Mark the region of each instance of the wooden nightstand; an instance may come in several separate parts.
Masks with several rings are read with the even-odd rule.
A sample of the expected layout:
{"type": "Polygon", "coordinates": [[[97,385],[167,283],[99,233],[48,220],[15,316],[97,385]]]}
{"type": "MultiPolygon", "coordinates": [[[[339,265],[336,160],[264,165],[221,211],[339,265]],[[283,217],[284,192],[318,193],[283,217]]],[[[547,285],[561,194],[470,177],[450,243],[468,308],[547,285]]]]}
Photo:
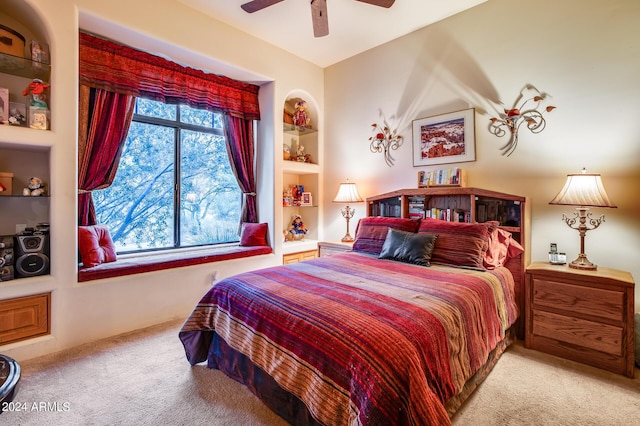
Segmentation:
{"type": "Polygon", "coordinates": [[[336,241],[332,242],[319,242],[318,247],[319,257],[322,257],[332,255],[338,253],[346,252],[351,250],[353,246],[353,242],[347,242],[336,241]]]}
{"type": "Polygon", "coordinates": [[[608,268],[599,268],[595,271],[587,271],[572,269],[565,265],[553,265],[542,262],[535,262],[526,269],[525,296],[525,312],[526,318],[525,347],[540,351],[618,373],[634,378],[634,282],[630,273],[608,268]]]}

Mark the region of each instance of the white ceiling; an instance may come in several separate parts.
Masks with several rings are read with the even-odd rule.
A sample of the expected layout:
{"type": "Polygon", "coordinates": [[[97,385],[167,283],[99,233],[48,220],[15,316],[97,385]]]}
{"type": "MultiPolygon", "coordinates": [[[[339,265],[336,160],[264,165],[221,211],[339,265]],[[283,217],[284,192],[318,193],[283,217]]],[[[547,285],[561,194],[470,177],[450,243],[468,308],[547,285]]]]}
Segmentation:
{"type": "Polygon", "coordinates": [[[321,67],[326,67],[377,46],[484,2],[488,0],[397,0],[391,8],[383,8],[352,0],[327,0],[327,13],[329,24],[329,36],[314,38],[313,33],[309,0],[286,0],[256,12],[250,14],[242,10],[240,6],[250,0],[180,0],[182,3],[288,51],[321,67]]]}

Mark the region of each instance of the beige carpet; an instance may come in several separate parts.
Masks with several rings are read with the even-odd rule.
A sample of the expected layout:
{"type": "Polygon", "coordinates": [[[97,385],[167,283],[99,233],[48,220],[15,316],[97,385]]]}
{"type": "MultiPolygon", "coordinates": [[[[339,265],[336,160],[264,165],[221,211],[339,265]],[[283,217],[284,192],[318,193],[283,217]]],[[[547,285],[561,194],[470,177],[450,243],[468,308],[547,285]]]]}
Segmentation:
{"type": "MultiPolygon", "coordinates": [[[[174,321],[112,338],[49,356],[22,362],[22,379],[12,407],[19,410],[0,414],[0,424],[15,425],[222,425],[226,426],[285,425],[284,421],[271,412],[245,388],[220,373],[200,365],[191,368],[187,362],[177,335],[181,322],[174,321]]],[[[528,350],[516,343],[503,355],[494,370],[453,419],[455,425],[640,425],[640,370],[633,380],[528,350]]]]}

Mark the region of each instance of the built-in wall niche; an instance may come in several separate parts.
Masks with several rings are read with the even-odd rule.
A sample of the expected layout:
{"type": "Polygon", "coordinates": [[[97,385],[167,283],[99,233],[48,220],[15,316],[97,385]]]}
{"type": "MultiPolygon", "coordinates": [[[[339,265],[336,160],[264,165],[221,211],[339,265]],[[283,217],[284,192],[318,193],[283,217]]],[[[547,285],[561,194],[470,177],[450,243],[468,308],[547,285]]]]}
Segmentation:
{"type": "Polygon", "coordinates": [[[34,227],[40,223],[49,222],[49,211],[50,153],[48,149],[28,149],[0,147],[0,172],[13,174],[10,193],[6,191],[0,192],[0,235],[13,235],[16,231],[16,225],[25,225],[29,227],[34,227]],[[23,196],[23,189],[26,188],[31,177],[38,177],[42,179],[45,185],[45,196],[23,196]]]}

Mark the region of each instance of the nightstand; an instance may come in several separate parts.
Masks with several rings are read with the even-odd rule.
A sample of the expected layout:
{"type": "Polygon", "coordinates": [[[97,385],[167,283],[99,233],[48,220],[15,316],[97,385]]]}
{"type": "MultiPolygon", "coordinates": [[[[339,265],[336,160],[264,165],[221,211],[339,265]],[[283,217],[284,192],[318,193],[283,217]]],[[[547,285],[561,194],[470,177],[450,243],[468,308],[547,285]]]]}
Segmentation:
{"type": "Polygon", "coordinates": [[[348,242],[335,241],[331,242],[319,242],[318,247],[319,257],[323,257],[331,255],[338,253],[346,252],[351,250],[353,246],[353,242],[348,242]]]}
{"type": "Polygon", "coordinates": [[[525,347],[604,369],[630,377],[634,377],[634,282],[630,273],[608,268],[599,268],[594,271],[577,270],[564,265],[553,265],[543,262],[535,262],[526,269],[525,294],[525,347]]]}

